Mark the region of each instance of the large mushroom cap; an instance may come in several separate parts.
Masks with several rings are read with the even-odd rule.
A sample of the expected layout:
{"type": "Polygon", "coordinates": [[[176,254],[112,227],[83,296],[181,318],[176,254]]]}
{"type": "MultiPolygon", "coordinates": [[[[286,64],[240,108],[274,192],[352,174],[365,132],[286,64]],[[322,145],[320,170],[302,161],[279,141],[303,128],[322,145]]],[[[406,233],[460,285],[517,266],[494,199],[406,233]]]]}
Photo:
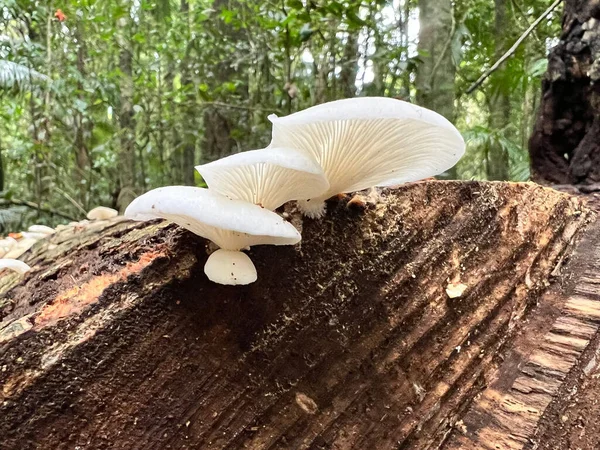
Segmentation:
{"type": "Polygon", "coordinates": [[[313,205],[338,193],[356,191],[375,186],[389,186],[418,180],[442,173],[455,165],[464,153],[465,143],[457,129],[444,117],[432,111],[400,100],[378,97],[366,97],[341,100],[319,105],[285,117],[279,118],[274,115],[268,116],[273,124],[272,147],[290,147],[300,150],[314,158],[322,166],[331,188],[314,200],[313,205]]]}
{"type": "Polygon", "coordinates": [[[145,220],[160,218],[172,221],[198,235],[209,239],[222,248],[228,250],[239,250],[248,246],[265,244],[280,245],[291,245],[300,241],[300,235],[294,226],[284,220],[276,213],[241,200],[233,200],[205,189],[186,186],[170,186],[152,190],[134,200],[126,209],[125,216],[134,220],[145,220]]]}
{"type": "Polygon", "coordinates": [[[272,210],[291,200],[305,199],[320,195],[328,189],[329,184],[321,167],[314,159],[297,150],[291,149],[269,148],[235,154],[195,168],[204,179],[211,190],[227,197],[234,199],[242,200],[262,206],[267,209],[272,210]]]}

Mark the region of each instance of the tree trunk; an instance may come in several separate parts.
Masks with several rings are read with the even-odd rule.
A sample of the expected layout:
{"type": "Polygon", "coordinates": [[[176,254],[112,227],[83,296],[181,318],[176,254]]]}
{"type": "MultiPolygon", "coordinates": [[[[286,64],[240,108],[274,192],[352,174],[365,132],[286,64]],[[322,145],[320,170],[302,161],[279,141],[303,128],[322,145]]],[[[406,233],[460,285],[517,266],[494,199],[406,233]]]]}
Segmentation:
{"type": "Polygon", "coordinates": [[[119,190],[117,201],[117,207],[121,213],[136,196],[135,155],[135,144],[136,132],[133,105],[133,76],[132,72],[133,58],[133,52],[130,34],[131,21],[128,14],[119,19],[117,34],[120,48],[119,61],[119,68],[121,73],[120,82],[120,100],[119,115],[120,137],[120,147],[118,156],[119,190]]]}
{"type": "Polygon", "coordinates": [[[559,43],[550,53],[548,69],[542,84],[542,98],[534,131],[529,142],[532,176],[535,180],[545,183],[595,183],[600,181],[600,5],[599,1],[566,0],[564,10],[562,31],[559,43]]]}
{"type": "Polygon", "coordinates": [[[197,127],[195,123],[196,109],[196,103],[195,86],[191,79],[190,67],[191,63],[190,56],[192,44],[189,26],[190,20],[190,10],[188,0],[181,0],[180,6],[180,10],[186,20],[187,26],[186,34],[188,43],[185,56],[182,60],[181,69],[181,84],[185,94],[185,100],[182,125],[183,145],[182,160],[183,180],[185,185],[195,185],[194,172],[194,168],[197,163],[195,155],[197,127]]]}
{"type": "Polygon", "coordinates": [[[4,166],[2,150],[2,143],[0,140],[0,192],[4,192],[4,181],[5,183],[4,176],[4,166]]]}
{"type": "Polygon", "coordinates": [[[358,60],[359,56],[358,41],[358,32],[352,31],[347,33],[347,39],[344,48],[343,58],[341,62],[340,80],[341,90],[343,98],[352,98],[356,96],[356,78],[358,71],[358,60]]]}
{"type": "MultiPolygon", "coordinates": [[[[77,185],[79,196],[78,200],[84,209],[88,209],[88,194],[91,188],[91,180],[89,176],[90,164],[90,158],[88,149],[86,143],[86,136],[89,131],[89,126],[86,122],[85,116],[82,111],[77,111],[74,118],[75,124],[75,138],[74,142],[75,152],[75,160],[74,179],[77,185]]],[[[85,63],[86,57],[86,50],[85,43],[81,29],[83,25],[79,19],[75,26],[75,37],[77,41],[77,68],[78,74],[81,80],[85,79],[86,75],[85,63]]],[[[77,82],[78,98],[82,103],[84,100],[83,94],[84,88],[82,81],[77,82]]]]}
{"type": "MultiPolygon", "coordinates": [[[[238,151],[236,142],[232,137],[232,132],[235,128],[236,121],[231,109],[205,108],[203,115],[204,134],[201,144],[201,162],[206,163],[227,156],[238,151]]],[[[234,62],[231,55],[219,55],[221,59],[212,69],[214,76],[213,82],[215,88],[223,83],[239,79],[238,73],[245,71],[241,65],[234,69],[234,62]]],[[[226,41],[235,42],[246,38],[244,31],[220,20],[215,25],[216,31],[221,34],[226,41]]],[[[213,0],[212,9],[219,11],[230,7],[230,0],[213,0]]],[[[229,101],[229,97],[226,96],[222,98],[216,97],[215,100],[229,101]]],[[[245,119],[247,124],[250,119],[245,119]]],[[[238,122],[242,121],[238,118],[238,122]]]]}
{"type": "MultiPolygon", "coordinates": [[[[504,65],[494,72],[490,78],[491,91],[490,98],[490,129],[501,133],[505,133],[507,127],[510,123],[510,93],[508,89],[509,84],[505,80],[507,73],[504,65]]],[[[487,150],[487,176],[489,180],[509,180],[509,156],[507,150],[497,142],[491,144],[487,150]]],[[[495,55],[494,59],[498,60],[507,49],[507,30],[509,29],[508,14],[508,4],[507,0],[495,0],[495,55]]]]}
{"type": "MultiPolygon", "coordinates": [[[[292,223],[303,229],[301,246],[257,246],[249,252],[258,269],[258,282],[248,286],[222,286],[209,283],[203,272],[208,242],[166,223],[96,222],[64,230],[37,244],[23,257],[34,269],[23,277],[3,274],[0,278],[0,427],[1,449],[190,448],[325,448],[486,449],[505,441],[527,440],[534,425],[557,390],[598,327],[599,301],[582,293],[547,300],[543,293],[575,234],[590,217],[578,199],[530,184],[426,182],[409,184],[396,191],[384,191],[382,203],[362,209],[334,200],[324,221],[302,220],[291,206],[285,207],[292,223]]],[[[583,247],[590,253],[600,239],[598,232],[583,247]]],[[[585,276],[581,267],[565,281],[585,276]]],[[[588,275],[587,289],[594,289],[594,275],[588,275]]]]}
{"type": "Polygon", "coordinates": [[[236,153],[236,143],[231,137],[231,126],[227,117],[221,113],[217,108],[206,108],[203,115],[204,129],[201,160],[204,164],[227,156],[236,153]]]}
{"type": "MultiPolygon", "coordinates": [[[[419,21],[420,25],[418,49],[423,62],[418,66],[416,81],[417,95],[417,103],[441,114],[451,122],[455,122],[455,74],[456,70],[452,56],[450,42],[453,32],[453,9],[451,0],[419,0],[419,21]]],[[[448,176],[454,178],[456,174],[455,169],[450,169],[448,176]]]]}

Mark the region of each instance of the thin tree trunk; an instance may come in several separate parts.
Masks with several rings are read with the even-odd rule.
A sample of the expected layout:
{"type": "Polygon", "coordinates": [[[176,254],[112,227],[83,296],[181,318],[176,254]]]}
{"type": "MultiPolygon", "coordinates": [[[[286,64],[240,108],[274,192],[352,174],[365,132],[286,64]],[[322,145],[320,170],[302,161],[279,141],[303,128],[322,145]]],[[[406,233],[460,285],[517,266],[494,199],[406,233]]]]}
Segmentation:
{"type": "MultiPolygon", "coordinates": [[[[451,0],[419,0],[419,16],[420,28],[418,49],[423,54],[422,58],[423,62],[418,67],[416,82],[417,92],[417,103],[427,108],[434,110],[453,122],[456,114],[455,105],[455,76],[456,70],[452,56],[450,45],[450,40],[454,31],[453,22],[453,9],[451,0]]],[[[456,177],[456,172],[452,170],[446,175],[452,178],[456,177]]]]}
{"type": "MultiPolygon", "coordinates": [[[[74,172],[74,179],[77,185],[78,201],[82,205],[87,209],[88,205],[88,193],[91,187],[91,181],[89,177],[86,179],[90,169],[90,159],[85,137],[86,131],[86,127],[84,113],[78,110],[75,116],[75,158],[76,166],[74,172]]],[[[76,25],[75,34],[77,42],[77,68],[80,79],[84,79],[86,75],[85,64],[86,52],[85,43],[81,32],[82,22],[78,21],[76,25]]],[[[83,102],[83,83],[79,80],[77,84],[78,92],[78,99],[83,102]]]]}
{"type": "Polygon", "coordinates": [[[359,54],[358,43],[358,36],[357,32],[348,32],[343,54],[343,58],[341,62],[340,83],[343,98],[351,98],[356,96],[356,78],[358,70],[358,58],[359,54]]]}
{"type": "Polygon", "coordinates": [[[187,26],[185,31],[187,44],[186,52],[181,64],[181,84],[185,94],[185,102],[183,106],[183,111],[182,132],[183,138],[182,161],[183,181],[185,185],[195,185],[194,174],[194,168],[196,161],[195,153],[196,143],[196,130],[195,117],[196,113],[195,106],[195,90],[190,74],[190,55],[192,46],[190,28],[190,8],[187,0],[181,0],[180,9],[187,26]]]}
{"type": "MultiPolygon", "coordinates": [[[[506,75],[506,68],[502,65],[491,77],[492,92],[490,102],[490,128],[495,131],[505,131],[510,122],[510,96],[507,87],[508,83],[504,82],[506,75]]],[[[490,180],[509,180],[509,156],[505,148],[496,143],[488,147],[487,156],[487,167],[488,171],[487,176],[490,180]]],[[[507,0],[495,0],[495,60],[502,56],[506,49],[506,35],[509,28],[508,23],[508,4],[507,0]]]]}
{"type": "Polygon", "coordinates": [[[4,189],[4,180],[5,182],[4,172],[3,157],[2,152],[1,141],[0,143],[0,191],[1,193],[4,189]]]}
{"type": "Polygon", "coordinates": [[[118,22],[118,40],[120,48],[119,61],[119,67],[121,72],[120,87],[120,103],[119,114],[120,136],[120,148],[118,157],[119,165],[119,194],[117,200],[117,208],[122,212],[136,196],[135,157],[135,123],[133,105],[133,80],[132,76],[133,52],[130,34],[131,21],[126,13],[118,22]]]}
{"type": "MultiPolygon", "coordinates": [[[[201,162],[205,163],[231,154],[237,151],[235,140],[231,136],[231,132],[234,127],[229,117],[230,111],[223,110],[221,111],[215,108],[205,108],[203,115],[203,120],[204,134],[201,143],[201,162]]],[[[215,84],[220,84],[231,80],[237,72],[232,67],[232,62],[227,57],[218,63],[214,68],[214,78],[215,84]]],[[[220,22],[215,27],[234,43],[242,38],[241,31],[224,22],[220,22]]],[[[229,0],[214,0],[212,8],[218,11],[229,7],[229,0]]]]}
{"type": "Polygon", "coordinates": [[[559,43],[550,53],[548,69],[542,83],[542,97],[536,124],[529,143],[531,161],[532,179],[544,183],[600,183],[600,5],[599,1],[566,0],[563,18],[563,25],[559,43]]]}

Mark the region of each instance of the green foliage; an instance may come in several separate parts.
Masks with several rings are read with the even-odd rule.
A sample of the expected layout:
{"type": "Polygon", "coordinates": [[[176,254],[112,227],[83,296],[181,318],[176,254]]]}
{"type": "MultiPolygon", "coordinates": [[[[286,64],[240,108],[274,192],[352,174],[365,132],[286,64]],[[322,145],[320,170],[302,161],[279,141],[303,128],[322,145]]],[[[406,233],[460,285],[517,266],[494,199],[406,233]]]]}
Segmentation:
{"type": "MultiPolygon", "coordinates": [[[[417,0],[381,0],[370,2],[355,0],[189,0],[185,1],[157,0],[66,0],[60,3],[25,0],[7,0],[0,9],[0,149],[5,189],[16,196],[81,218],[84,211],[99,204],[114,206],[119,192],[120,155],[124,136],[133,136],[135,147],[135,193],[158,186],[185,182],[186,159],[191,155],[196,164],[215,157],[221,149],[236,151],[267,146],[270,135],[269,113],[286,114],[322,102],[352,95],[382,95],[415,101],[415,75],[422,57],[416,53],[417,0]],[[132,50],[132,91],[130,100],[124,93],[123,42],[132,50]],[[121,116],[123,103],[131,101],[132,121],[124,127],[121,116]],[[61,22],[56,7],[67,17],[61,22]]],[[[489,80],[472,95],[464,94],[469,85],[494,63],[494,0],[456,0],[454,25],[449,48],[457,65],[456,87],[458,116],[456,123],[469,141],[468,155],[459,166],[460,176],[486,178],[486,153],[491,145],[499,145],[509,153],[511,178],[528,179],[526,141],[532,127],[549,39],[559,34],[558,16],[544,22],[508,62],[500,82],[489,80]],[[510,125],[500,131],[489,128],[490,98],[502,89],[511,100],[510,125]]],[[[510,1],[511,21],[509,41],[513,41],[548,4],[541,0],[510,1]]],[[[21,207],[2,210],[0,221],[6,231],[40,218],[39,213],[21,207]]],[[[52,224],[62,220],[52,214],[41,218],[52,224]]],[[[203,181],[194,174],[197,185],[203,181]]]]}

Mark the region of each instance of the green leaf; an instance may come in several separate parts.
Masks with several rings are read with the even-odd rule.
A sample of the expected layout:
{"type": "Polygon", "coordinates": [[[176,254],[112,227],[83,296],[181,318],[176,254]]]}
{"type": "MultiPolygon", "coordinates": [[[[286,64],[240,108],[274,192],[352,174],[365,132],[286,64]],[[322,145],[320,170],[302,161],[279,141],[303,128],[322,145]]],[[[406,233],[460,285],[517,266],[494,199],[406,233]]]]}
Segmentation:
{"type": "Polygon", "coordinates": [[[300,10],[304,8],[302,1],[298,0],[288,0],[287,4],[288,4],[289,7],[298,10],[300,10]]]}
{"type": "Polygon", "coordinates": [[[305,42],[309,40],[312,36],[314,34],[314,30],[308,24],[304,24],[301,29],[299,34],[301,42],[305,42]]]}

